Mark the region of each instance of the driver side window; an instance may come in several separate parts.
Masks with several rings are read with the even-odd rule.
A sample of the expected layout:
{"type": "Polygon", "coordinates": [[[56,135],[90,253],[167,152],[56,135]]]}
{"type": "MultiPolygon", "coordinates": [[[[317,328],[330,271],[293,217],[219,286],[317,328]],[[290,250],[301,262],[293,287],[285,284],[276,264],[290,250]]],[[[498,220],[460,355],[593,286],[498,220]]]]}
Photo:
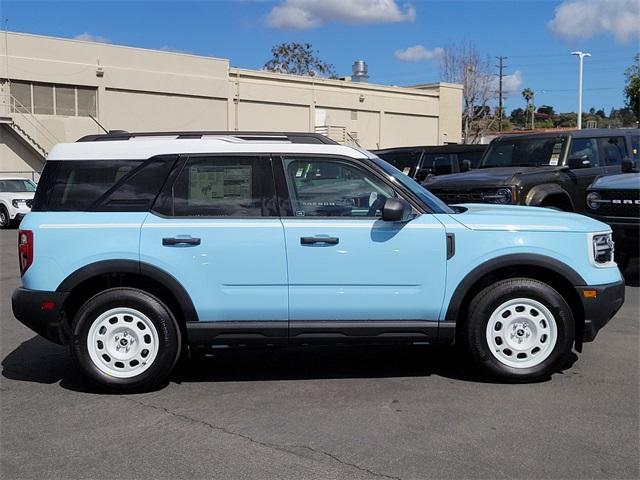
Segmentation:
{"type": "Polygon", "coordinates": [[[355,163],[347,160],[324,158],[309,158],[293,159],[289,158],[284,161],[285,172],[294,216],[303,217],[352,217],[371,218],[380,217],[385,199],[395,196],[394,191],[374,175],[355,163]]]}

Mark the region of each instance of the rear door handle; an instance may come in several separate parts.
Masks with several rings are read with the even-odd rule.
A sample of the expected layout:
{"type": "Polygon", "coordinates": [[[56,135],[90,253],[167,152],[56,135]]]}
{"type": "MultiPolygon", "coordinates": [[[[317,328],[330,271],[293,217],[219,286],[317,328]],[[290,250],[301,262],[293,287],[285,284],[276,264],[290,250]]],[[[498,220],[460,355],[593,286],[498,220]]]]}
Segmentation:
{"type": "Polygon", "coordinates": [[[335,245],[339,243],[339,237],[323,237],[317,236],[315,237],[301,237],[300,240],[301,245],[309,245],[319,243],[331,245],[335,245]]]}
{"type": "Polygon", "coordinates": [[[185,237],[170,237],[162,239],[162,246],[196,246],[201,244],[201,238],[185,237]]]}

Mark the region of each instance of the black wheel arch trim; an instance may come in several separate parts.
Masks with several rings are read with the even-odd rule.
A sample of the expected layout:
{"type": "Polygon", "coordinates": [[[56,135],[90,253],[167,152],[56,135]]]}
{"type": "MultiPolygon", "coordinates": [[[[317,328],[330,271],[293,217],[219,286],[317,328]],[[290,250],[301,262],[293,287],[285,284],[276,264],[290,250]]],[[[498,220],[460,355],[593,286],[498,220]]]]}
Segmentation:
{"type": "Polygon", "coordinates": [[[574,202],[569,193],[560,185],[553,183],[547,183],[532,187],[526,195],[525,204],[531,206],[538,206],[542,204],[546,198],[552,195],[563,195],[568,200],[572,210],[575,210],[574,202]]]}
{"type": "Polygon", "coordinates": [[[526,266],[546,268],[555,272],[561,275],[574,286],[586,285],[585,280],[574,269],[562,262],[553,258],[538,254],[511,254],[495,258],[485,262],[480,265],[467,274],[459,283],[454,292],[449,303],[444,321],[452,322],[456,321],[466,295],[474,284],[483,277],[491,272],[502,268],[516,266],[526,266]]]}
{"type": "Polygon", "coordinates": [[[147,277],[161,284],[174,295],[181,309],[185,321],[199,321],[198,316],[191,298],[187,292],[177,279],[169,273],[157,267],[144,262],[132,260],[106,260],[93,263],[80,268],[72,273],[60,284],[56,290],[58,292],[70,292],[81,283],[91,278],[105,274],[120,273],[129,273],[147,277]]]}

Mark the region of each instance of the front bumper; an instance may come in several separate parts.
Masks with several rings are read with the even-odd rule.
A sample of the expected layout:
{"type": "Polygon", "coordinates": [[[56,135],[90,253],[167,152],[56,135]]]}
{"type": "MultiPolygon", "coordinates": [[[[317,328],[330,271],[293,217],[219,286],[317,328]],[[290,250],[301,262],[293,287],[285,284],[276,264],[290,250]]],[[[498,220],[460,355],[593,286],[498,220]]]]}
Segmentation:
{"type": "Polygon", "coordinates": [[[625,296],[625,284],[623,279],[617,282],[603,285],[591,286],[581,286],[575,287],[577,291],[578,295],[581,299],[584,313],[584,328],[582,336],[582,342],[590,342],[594,340],[599,330],[606,325],[609,321],[618,311],[624,302],[625,296]],[[586,298],[584,294],[586,290],[595,290],[597,296],[586,298]]]}
{"type": "Polygon", "coordinates": [[[38,334],[55,343],[63,345],[67,343],[68,336],[65,327],[62,316],[62,307],[69,294],[68,292],[53,292],[33,290],[22,288],[17,288],[12,295],[12,307],[15,318],[38,334]],[[45,301],[54,301],[55,307],[50,310],[44,310],[41,303],[45,301]]]}

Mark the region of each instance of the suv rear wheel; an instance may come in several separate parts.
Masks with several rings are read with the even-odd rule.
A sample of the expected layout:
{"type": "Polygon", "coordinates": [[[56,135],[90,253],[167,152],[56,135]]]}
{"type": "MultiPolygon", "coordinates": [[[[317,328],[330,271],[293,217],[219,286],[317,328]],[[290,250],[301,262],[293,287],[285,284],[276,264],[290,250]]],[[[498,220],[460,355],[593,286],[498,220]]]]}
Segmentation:
{"type": "Polygon", "coordinates": [[[155,388],[167,381],[179,356],[181,340],[179,328],[171,311],[157,298],[144,291],[131,288],[113,288],[100,293],[88,300],[79,310],[74,320],[70,345],[73,358],[91,381],[105,390],[119,392],[143,391],[155,388]]]}
{"type": "Polygon", "coordinates": [[[5,207],[4,206],[0,206],[0,229],[9,228],[11,222],[10,219],[9,214],[5,207]]]}
{"type": "Polygon", "coordinates": [[[503,380],[521,382],[534,381],[548,376],[555,371],[563,367],[571,351],[575,332],[572,311],[560,294],[548,285],[536,280],[524,278],[515,278],[501,281],[481,291],[472,301],[469,308],[469,316],[465,331],[466,347],[474,363],[487,373],[503,380]]]}

